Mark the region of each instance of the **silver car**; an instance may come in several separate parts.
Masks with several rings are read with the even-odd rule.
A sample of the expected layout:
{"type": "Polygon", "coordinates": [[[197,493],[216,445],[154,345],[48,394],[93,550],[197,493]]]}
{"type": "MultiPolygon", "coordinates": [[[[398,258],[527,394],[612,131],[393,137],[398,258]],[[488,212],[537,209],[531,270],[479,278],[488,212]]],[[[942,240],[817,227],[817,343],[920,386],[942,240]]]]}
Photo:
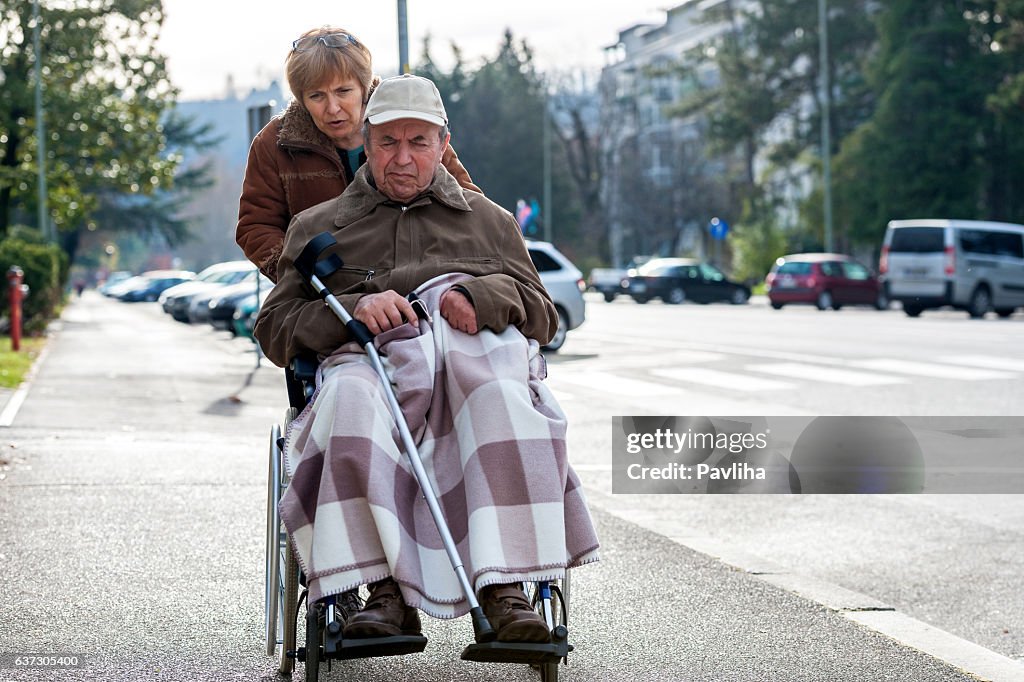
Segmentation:
{"type": "Polygon", "coordinates": [[[906,315],[917,317],[923,310],[947,306],[965,310],[974,318],[980,318],[992,309],[1001,317],[1009,317],[1019,307],[1024,306],[1024,226],[1005,223],[964,220],[894,220],[889,223],[884,239],[879,268],[889,299],[901,301],[906,315]]]}
{"type": "Polygon", "coordinates": [[[555,335],[543,349],[552,352],[560,349],[566,340],[567,332],[580,326],[585,320],[585,304],[582,293],[586,287],[582,274],[569,260],[551,244],[547,242],[527,240],[527,246],[532,260],[549,295],[554,303],[558,316],[558,328],[555,335]]]}

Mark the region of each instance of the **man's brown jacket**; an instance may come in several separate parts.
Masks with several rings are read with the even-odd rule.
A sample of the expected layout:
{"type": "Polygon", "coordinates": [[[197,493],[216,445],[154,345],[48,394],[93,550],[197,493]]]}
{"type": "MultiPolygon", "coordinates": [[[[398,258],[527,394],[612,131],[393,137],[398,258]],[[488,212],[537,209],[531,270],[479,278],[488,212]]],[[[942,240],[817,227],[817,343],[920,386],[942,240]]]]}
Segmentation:
{"type": "Polygon", "coordinates": [[[282,367],[298,354],[328,355],[349,339],[345,328],[294,269],[293,262],[311,238],[324,231],[332,232],[339,245],[331,250],[339,255],[346,266],[324,282],[351,314],[360,296],[392,289],[404,296],[424,282],[444,273],[461,272],[474,277],[461,284],[475,307],[478,327],[500,332],[511,324],[542,345],[550,340],[558,325],[554,307],[533,265],[514,216],[479,193],[463,189],[445,167],[439,167],[428,190],[406,206],[392,201],[374,187],[368,165],[363,166],[342,195],[298,214],[289,226],[278,268],[279,279],[260,312],[254,332],[267,358],[282,367]]]}

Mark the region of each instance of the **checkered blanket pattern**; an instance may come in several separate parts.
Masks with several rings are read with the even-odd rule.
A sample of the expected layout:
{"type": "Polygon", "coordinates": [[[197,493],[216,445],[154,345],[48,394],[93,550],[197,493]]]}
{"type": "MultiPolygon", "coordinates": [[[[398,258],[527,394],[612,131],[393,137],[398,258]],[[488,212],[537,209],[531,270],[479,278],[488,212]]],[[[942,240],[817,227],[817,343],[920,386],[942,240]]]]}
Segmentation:
{"type": "MultiPolygon", "coordinates": [[[[452,329],[438,312],[432,312],[433,322],[422,320],[379,335],[376,342],[470,580],[477,590],[488,584],[559,578],[566,569],[598,560],[598,541],[579,480],[567,462],[564,415],[542,380],[547,373],[537,345],[511,326],[499,334],[487,329],[473,336],[452,329]]],[[[400,585],[407,603],[437,618],[452,618],[469,610],[407,459],[378,378],[367,356],[354,344],[347,344],[321,364],[315,397],[288,429],[286,455],[291,481],[279,507],[314,600],[392,575],[400,585]]],[[[446,275],[422,285],[418,293],[431,311],[436,311],[441,293],[465,275],[446,275]]]]}

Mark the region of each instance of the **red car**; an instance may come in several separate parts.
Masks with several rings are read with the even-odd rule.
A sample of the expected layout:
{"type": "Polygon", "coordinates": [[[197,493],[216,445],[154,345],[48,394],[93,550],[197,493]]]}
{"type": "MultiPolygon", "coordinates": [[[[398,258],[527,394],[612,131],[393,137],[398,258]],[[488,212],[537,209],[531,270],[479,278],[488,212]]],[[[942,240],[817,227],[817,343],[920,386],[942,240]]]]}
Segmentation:
{"type": "Polygon", "coordinates": [[[869,269],[846,255],[827,253],[808,253],[783,256],[778,259],[766,279],[766,286],[771,306],[775,309],[781,309],[784,305],[792,303],[812,303],[820,310],[831,308],[838,310],[844,305],[870,305],[880,310],[888,308],[889,301],[884,288],[869,269]]]}

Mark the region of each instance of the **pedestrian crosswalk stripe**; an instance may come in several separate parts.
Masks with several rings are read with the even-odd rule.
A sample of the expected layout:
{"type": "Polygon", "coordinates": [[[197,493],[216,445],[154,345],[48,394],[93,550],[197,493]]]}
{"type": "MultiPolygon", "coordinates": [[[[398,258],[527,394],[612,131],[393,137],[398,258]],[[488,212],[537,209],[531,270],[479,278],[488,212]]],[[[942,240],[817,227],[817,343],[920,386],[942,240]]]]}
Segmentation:
{"type": "Polygon", "coordinates": [[[581,369],[589,367],[602,368],[613,366],[618,370],[699,364],[724,360],[727,356],[722,354],[704,351],[693,351],[685,350],[667,353],[663,351],[643,352],[636,352],[635,347],[625,349],[620,353],[612,354],[607,346],[602,349],[603,353],[587,359],[573,362],[574,369],[581,369]]]}
{"type": "Polygon", "coordinates": [[[850,362],[850,366],[884,372],[892,372],[937,378],[965,380],[984,380],[1014,378],[1015,374],[995,370],[974,368],[905,360],[880,358],[850,362]]]}
{"type": "Polygon", "coordinates": [[[841,369],[825,366],[800,363],[773,363],[769,364],[746,364],[746,369],[757,372],[779,375],[785,377],[797,379],[806,379],[829,383],[834,383],[852,386],[865,386],[886,385],[906,383],[904,378],[889,375],[841,369]]]}
{"type": "Polygon", "coordinates": [[[743,374],[727,372],[704,368],[690,367],[658,370],[654,370],[650,373],[657,376],[687,382],[707,385],[739,391],[753,391],[784,390],[794,388],[793,384],[772,380],[764,379],[743,374]]]}
{"type": "Polygon", "coordinates": [[[609,394],[631,397],[641,396],[666,395],[679,393],[680,388],[655,382],[651,382],[627,378],[606,372],[589,371],[585,373],[577,372],[558,372],[558,380],[567,382],[574,385],[597,390],[609,394]]]}
{"type": "Polygon", "coordinates": [[[942,362],[986,368],[991,369],[1024,372],[1024,359],[1019,359],[1001,358],[993,356],[979,355],[960,355],[956,356],[944,356],[937,359],[942,362]]]}

